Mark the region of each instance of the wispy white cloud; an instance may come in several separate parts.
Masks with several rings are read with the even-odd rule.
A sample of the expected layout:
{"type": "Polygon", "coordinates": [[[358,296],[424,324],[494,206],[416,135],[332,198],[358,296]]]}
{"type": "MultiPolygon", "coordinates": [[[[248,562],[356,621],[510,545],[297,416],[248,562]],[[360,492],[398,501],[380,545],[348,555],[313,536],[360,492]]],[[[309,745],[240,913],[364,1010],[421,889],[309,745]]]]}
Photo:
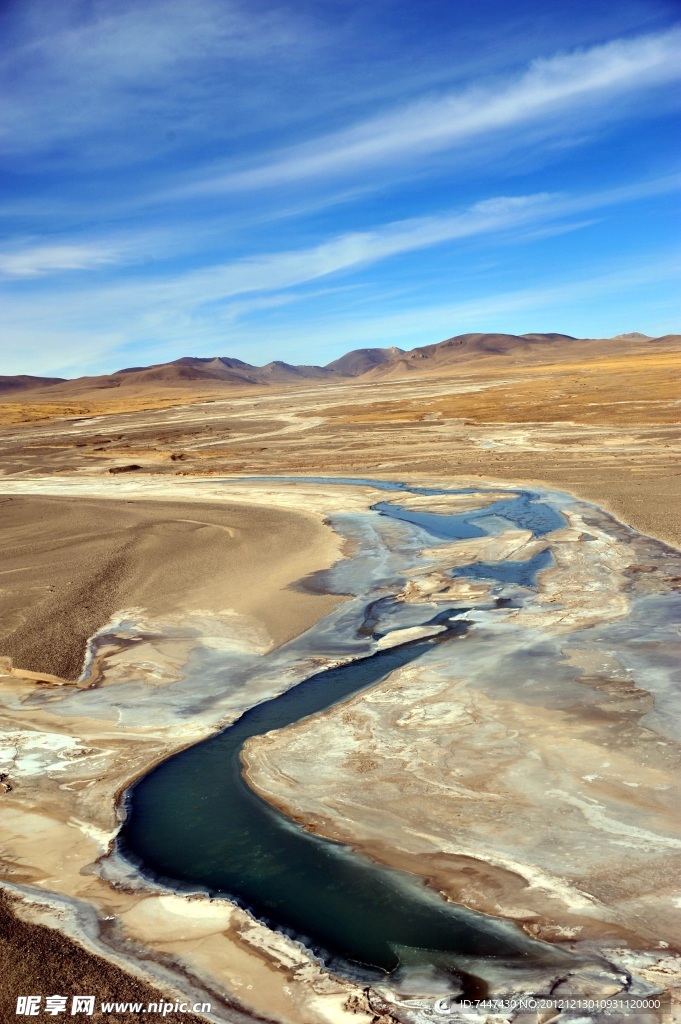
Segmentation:
{"type": "MultiPolygon", "coordinates": [[[[343,233],[309,248],[269,253],[183,272],[165,271],[164,276],[141,280],[136,284],[114,285],[115,290],[123,286],[130,295],[137,289],[148,295],[158,294],[169,287],[207,298],[288,288],[337,272],[372,263],[391,256],[428,247],[445,241],[493,231],[534,220],[558,198],[542,193],[528,196],[500,197],[484,200],[462,211],[389,223],[368,231],[343,233]]],[[[216,234],[215,225],[200,225],[188,233],[180,227],[163,230],[142,229],[137,232],[119,233],[108,239],[67,240],[59,244],[17,246],[0,254],[0,275],[7,277],[43,277],[76,270],[94,270],[139,263],[151,257],[162,266],[164,256],[168,260],[216,234]]]]}
{"type": "MultiPolygon", "coordinates": [[[[606,336],[635,328],[654,335],[678,330],[678,307],[644,301],[650,288],[665,291],[670,281],[677,280],[681,269],[681,254],[667,254],[657,258],[631,260],[567,280],[557,278],[538,286],[497,291],[486,289],[475,297],[448,302],[402,302],[394,312],[367,314],[365,305],[348,303],[343,313],[330,318],[324,313],[286,321],[283,325],[231,324],[226,335],[224,318],[202,320],[182,303],[170,308],[154,307],[144,311],[128,307],[118,319],[134,318],[133,333],[144,336],[147,361],[172,359],[185,354],[231,354],[259,363],[275,358],[324,363],[350,349],[363,346],[399,344],[409,348],[472,329],[521,333],[533,330],[555,330],[579,336],[606,336]],[[593,300],[607,300],[599,317],[594,318],[593,300]],[[616,315],[611,301],[617,297],[616,315]]],[[[5,331],[16,343],[3,361],[2,373],[69,374],[110,371],[131,363],[129,323],[121,329],[102,329],[101,322],[113,321],[117,313],[113,295],[100,296],[97,312],[87,307],[69,329],[36,323],[36,314],[9,316],[5,331]]],[[[240,312],[276,307],[281,297],[248,300],[240,312]]],[[[387,308],[376,295],[370,308],[387,308]]],[[[58,316],[62,302],[50,310],[58,316]]]]}
{"type": "Polygon", "coordinates": [[[294,287],[336,273],[375,263],[390,257],[461,238],[502,230],[536,219],[559,197],[541,193],[535,196],[499,197],[482,201],[463,211],[442,216],[415,218],[383,225],[371,231],[346,233],[315,246],[297,251],[272,253],[194,272],[185,278],[187,288],[219,294],[225,297],[256,291],[269,291],[294,287]]]}
{"type": "MultiPolygon", "coordinates": [[[[249,326],[232,334],[232,347],[262,348],[267,352],[289,353],[317,350],[317,361],[325,362],[352,348],[396,344],[407,348],[427,344],[468,330],[524,333],[534,330],[558,331],[585,337],[603,337],[631,329],[660,334],[678,331],[680,305],[667,302],[663,307],[655,306],[655,317],[650,316],[651,305],[645,302],[645,291],[651,288],[665,291],[681,272],[681,253],[670,253],[655,259],[624,261],[599,273],[594,266],[594,273],[530,287],[496,291],[485,289],[482,295],[450,302],[400,303],[398,311],[367,314],[365,310],[349,308],[346,314],[322,319],[312,316],[284,326],[249,326]],[[604,299],[602,313],[594,317],[593,299],[604,299]],[[640,303],[645,311],[645,322],[637,311],[640,303]],[[613,296],[620,296],[615,311],[612,304],[613,296]],[[598,320],[607,323],[600,334],[598,320]]],[[[373,305],[385,308],[385,304],[378,301],[373,305]]]]}
{"type": "Polygon", "coordinates": [[[569,117],[593,117],[597,108],[601,117],[614,120],[623,114],[622,102],[633,97],[639,104],[650,90],[681,78],[681,29],[675,28],[664,32],[611,41],[598,46],[536,60],[522,74],[510,80],[473,84],[461,91],[412,103],[390,113],[364,120],[348,129],[320,137],[246,169],[215,175],[183,187],[177,194],[198,194],[276,186],[308,179],[337,176],[402,160],[410,161],[426,155],[448,150],[489,134],[544,122],[550,132],[559,133],[569,117]]]}
{"type": "MultiPolygon", "coordinates": [[[[567,230],[584,225],[584,213],[681,188],[681,175],[668,177],[578,196],[543,193],[526,196],[489,198],[461,211],[381,225],[373,230],[339,235],[319,244],[296,251],[276,252],[179,273],[175,271],[119,278],[86,286],[82,278],[72,278],[68,288],[41,276],[28,294],[26,281],[14,292],[10,281],[5,286],[5,333],[17,346],[26,336],[41,352],[55,333],[60,338],[72,331],[75,366],[83,354],[77,339],[90,335],[93,339],[93,351],[111,351],[124,339],[139,339],[160,346],[159,351],[224,349],[218,341],[229,324],[229,335],[237,335],[258,313],[311,298],[310,284],[329,277],[335,291],[337,276],[392,257],[449,242],[497,234],[497,239],[535,231],[540,238],[546,230],[567,230]],[[37,344],[42,330],[46,340],[37,344]]],[[[24,271],[46,273],[47,263],[83,264],[108,252],[103,243],[83,253],[40,255],[25,256],[24,271]]],[[[402,312],[380,318],[381,329],[402,336],[414,330],[414,316],[402,312]]],[[[423,330],[437,332],[437,325],[466,311],[466,305],[437,310],[423,320],[423,330]]],[[[515,309],[513,303],[529,301],[526,291],[495,298],[488,312],[515,309]]],[[[326,338],[348,329],[344,316],[336,311],[322,330],[326,338]]],[[[59,344],[43,372],[64,370],[59,344]]],[[[469,319],[484,316],[487,300],[468,309],[469,319]]],[[[373,297],[371,304],[400,302],[396,294],[389,300],[373,297]]],[[[342,279],[342,287],[357,280],[351,277],[342,279]]]]}
{"type": "MultiPolygon", "coordinates": [[[[319,244],[298,250],[274,252],[182,272],[172,271],[148,277],[138,275],[132,280],[118,280],[95,291],[90,287],[81,299],[86,305],[97,304],[106,294],[127,303],[148,307],[169,302],[181,302],[195,307],[253,293],[269,293],[295,288],[331,275],[350,271],[396,256],[455,240],[501,231],[554,216],[562,212],[566,201],[560,196],[541,193],[534,195],[490,198],[458,212],[388,223],[369,231],[343,233],[319,244]]],[[[7,272],[25,276],[46,273],[52,258],[52,271],[95,265],[106,260],[106,249],[64,246],[7,256],[7,272]]]]}
{"type": "Polygon", "coordinates": [[[95,245],[55,244],[57,245],[41,245],[0,253],[0,274],[10,277],[21,278],[39,277],[67,271],[96,269],[118,263],[122,254],[117,250],[95,245]]]}
{"type": "MultiPolygon", "coordinates": [[[[18,248],[0,254],[0,272],[9,277],[44,277],[74,270],[92,270],[135,265],[136,279],[114,281],[105,289],[132,301],[137,294],[146,302],[162,301],[170,295],[198,304],[259,292],[268,293],[299,287],[320,278],[365,267],[396,256],[459,240],[525,229],[538,238],[591,224],[592,220],[565,221],[578,215],[681,190],[681,173],[581,195],[542,192],[529,195],[489,197],[461,210],[446,210],[434,215],[384,223],[370,230],[341,233],[312,246],[294,250],[275,251],[177,272],[172,262],[177,253],[198,239],[181,228],[119,233],[108,238],[70,241],[60,244],[18,248]],[[140,265],[145,259],[154,259],[153,277],[141,274],[140,265]],[[170,264],[164,268],[163,253],[170,264]]],[[[205,240],[220,229],[212,226],[196,229],[197,238],[205,240]]]]}
{"type": "MultiPolygon", "coordinates": [[[[189,231],[184,223],[158,224],[117,230],[107,235],[67,233],[41,245],[33,239],[16,239],[11,248],[0,249],[0,278],[44,278],[79,272],[128,273],[132,266],[139,275],[138,283],[111,284],[131,297],[137,289],[150,298],[160,289],[182,290],[189,294],[226,298],[243,293],[292,288],[311,280],[454,240],[518,229],[525,241],[560,234],[594,224],[593,219],[562,222],[565,218],[681,189],[681,173],[582,195],[539,193],[527,196],[493,197],[458,211],[444,211],[432,216],[390,222],[365,231],[346,232],[304,249],[271,252],[248,258],[236,259],[178,273],[174,267],[179,259],[199,259],[203,250],[219,250],[233,222],[217,216],[193,222],[189,231]],[[153,280],[145,275],[153,267],[153,280]]],[[[506,241],[520,240],[518,232],[506,241]]]]}
{"type": "Polygon", "coordinates": [[[233,89],[216,89],[225,66],[233,79],[240,66],[267,57],[302,53],[311,31],[292,10],[249,10],[236,0],[148,0],[144,3],[121,0],[115,4],[83,4],[75,0],[28,0],[7,15],[8,25],[0,62],[0,83],[6,83],[0,99],[0,134],[6,154],[33,153],[61,144],[60,158],[75,162],[98,155],[105,159],[141,159],[170,146],[177,133],[193,134],[206,128],[206,119],[218,114],[228,123],[231,109],[238,108],[233,89]]]}

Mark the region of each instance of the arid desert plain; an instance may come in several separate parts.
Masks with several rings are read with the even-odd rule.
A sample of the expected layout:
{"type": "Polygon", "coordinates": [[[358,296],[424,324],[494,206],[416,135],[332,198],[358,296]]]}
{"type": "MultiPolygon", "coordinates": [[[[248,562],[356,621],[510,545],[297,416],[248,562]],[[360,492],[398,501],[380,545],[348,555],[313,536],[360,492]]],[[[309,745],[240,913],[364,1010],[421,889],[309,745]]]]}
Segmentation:
{"type": "MultiPolygon", "coordinates": [[[[191,1013],[170,1010],[164,1020],[298,1024],[551,1020],[558,1010],[511,1008],[514,998],[565,1000],[561,1021],[665,1021],[681,1000],[681,857],[679,685],[680,483],[678,448],[680,338],[631,336],[582,341],[553,335],[468,335],[409,352],[360,350],[324,368],[192,359],[77,381],[0,380],[2,547],[0,553],[0,880],[1,1022],[12,1020],[18,993],[89,992],[105,999],[211,1006],[191,1013]],[[585,1008],[586,1001],[611,999],[616,1010],[585,1008]]],[[[73,1020],[118,1020],[99,1011],[73,1020]]]]}

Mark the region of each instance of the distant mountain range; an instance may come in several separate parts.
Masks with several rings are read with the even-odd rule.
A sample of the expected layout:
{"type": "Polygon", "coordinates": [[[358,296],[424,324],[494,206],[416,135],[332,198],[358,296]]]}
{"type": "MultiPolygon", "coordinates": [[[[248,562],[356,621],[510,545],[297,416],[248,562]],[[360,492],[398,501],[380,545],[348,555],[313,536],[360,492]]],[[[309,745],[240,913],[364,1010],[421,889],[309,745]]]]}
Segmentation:
{"type": "Polygon", "coordinates": [[[365,380],[399,378],[420,374],[451,372],[461,363],[495,357],[515,361],[550,355],[568,356],[597,348],[610,354],[628,345],[652,345],[680,340],[677,334],[654,339],[636,332],[609,339],[576,339],[567,335],[554,333],[514,335],[506,334],[468,333],[408,351],[395,347],[356,349],[324,366],[293,365],[277,360],[259,368],[233,357],[183,357],[170,362],[143,367],[128,367],[111,374],[71,379],[24,375],[0,377],[0,398],[25,400],[32,394],[40,392],[41,399],[49,388],[50,399],[75,398],[82,394],[124,387],[145,390],[155,387],[186,385],[228,385],[239,386],[338,381],[350,379],[365,380]]]}

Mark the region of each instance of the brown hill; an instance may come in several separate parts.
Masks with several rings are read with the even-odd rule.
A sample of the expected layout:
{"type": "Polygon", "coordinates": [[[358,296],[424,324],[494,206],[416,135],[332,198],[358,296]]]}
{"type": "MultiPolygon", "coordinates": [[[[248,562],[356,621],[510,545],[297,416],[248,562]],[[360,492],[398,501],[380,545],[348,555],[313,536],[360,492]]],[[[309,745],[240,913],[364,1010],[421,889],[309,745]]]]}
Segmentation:
{"type": "Polygon", "coordinates": [[[654,338],[647,338],[645,342],[646,348],[653,347],[657,348],[668,347],[677,347],[681,342],[681,334],[670,334],[654,338]]]}
{"type": "Polygon", "coordinates": [[[66,378],[52,377],[40,377],[28,375],[0,375],[0,394],[17,394],[29,390],[34,390],[55,385],[64,382],[66,378]]]}
{"type": "Polygon", "coordinates": [[[390,377],[410,375],[415,372],[436,372],[441,369],[472,359],[491,356],[504,356],[510,353],[519,354],[537,346],[551,346],[561,341],[570,342],[576,340],[569,336],[557,334],[529,334],[521,336],[496,333],[469,333],[450,338],[438,343],[416,348],[375,367],[365,375],[369,377],[390,377]]]}
{"type": "Polygon", "coordinates": [[[639,332],[630,332],[613,336],[612,340],[652,340],[650,336],[644,334],[639,332]]]}
{"type": "Polygon", "coordinates": [[[98,379],[102,381],[112,382],[108,386],[128,386],[146,383],[161,383],[172,384],[196,381],[205,382],[222,382],[246,384],[258,383],[258,369],[236,358],[222,357],[182,357],[173,361],[145,367],[130,367],[98,379]]]}
{"type": "MultiPolygon", "coordinates": [[[[280,361],[272,362],[262,367],[257,367],[235,358],[225,357],[183,357],[167,363],[125,368],[110,374],[82,377],[70,380],[56,379],[50,391],[50,400],[70,400],[94,397],[103,392],[121,390],[128,394],[134,393],[175,391],[179,388],[210,390],[224,386],[244,387],[303,382],[338,377],[337,373],[331,369],[315,366],[293,366],[280,361]]],[[[28,383],[22,390],[20,397],[40,399],[39,386],[28,383]]],[[[1,397],[9,397],[10,392],[4,393],[0,387],[1,397]]],[[[40,378],[24,378],[28,381],[40,378]]]]}
{"type": "Polygon", "coordinates": [[[608,339],[580,339],[557,333],[530,333],[518,336],[508,334],[470,333],[453,337],[441,342],[413,349],[370,369],[363,375],[363,379],[388,379],[410,376],[416,373],[432,374],[453,372],[460,364],[495,360],[499,366],[507,359],[510,364],[543,361],[555,362],[575,358],[591,358],[597,356],[609,356],[631,351],[648,349],[651,345],[676,347],[681,339],[678,335],[669,335],[656,339],[635,333],[608,339]]]}
{"type": "Polygon", "coordinates": [[[301,365],[293,365],[280,361],[273,361],[260,368],[255,368],[258,378],[258,382],[279,382],[283,383],[300,381],[325,379],[339,377],[332,368],[328,367],[301,365]]]}
{"type": "Polygon", "coordinates": [[[354,377],[360,376],[376,366],[389,362],[405,353],[403,349],[393,346],[388,348],[367,348],[354,350],[327,364],[326,368],[335,371],[343,376],[354,377]]]}

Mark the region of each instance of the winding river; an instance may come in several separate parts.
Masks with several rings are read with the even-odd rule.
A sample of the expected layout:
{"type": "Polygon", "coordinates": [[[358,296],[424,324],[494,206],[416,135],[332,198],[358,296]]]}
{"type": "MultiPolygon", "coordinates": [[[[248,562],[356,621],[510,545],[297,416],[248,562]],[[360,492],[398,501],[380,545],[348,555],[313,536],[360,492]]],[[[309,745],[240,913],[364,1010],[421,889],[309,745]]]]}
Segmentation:
{"type": "MultiPolygon", "coordinates": [[[[530,939],[514,926],[473,912],[447,901],[411,875],[382,867],[347,847],[307,832],[253,793],[242,773],[241,752],[247,739],[288,725],[320,712],[385,678],[389,673],[416,660],[437,645],[451,645],[451,658],[456,659],[456,640],[466,636],[466,606],[448,607],[418,624],[440,630],[434,635],[413,639],[316,673],[278,696],[251,708],[221,733],[169,758],[130,788],[126,800],[127,816],[119,837],[119,850],[148,876],[174,887],[228,897],[268,924],[299,939],[334,968],[368,978],[392,975],[417,964],[456,979],[465,992],[480,994],[484,989],[464,967],[472,959],[501,958],[505,963],[558,965],[572,959],[568,952],[530,939]]],[[[531,530],[536,538],[567,525],[561,513],[532,493],[519,491],[475,511],[448,515],[380,502],[374,511],[414,528],[424,545],[497,533],[511,527],[531,530]]],[[[459,575],[534,588],[537,573],[552,563],[548,541],[545,549],[527,561],[477,563],[455,570],[459,575]]],[[[390,491],[438,496],[473,492],[409,487],[382,481],[305,479],[309,482],[364,484],[390,491]]],[[[381,635],[368,610],[363,622],[375,641],[381,635]]]]}

